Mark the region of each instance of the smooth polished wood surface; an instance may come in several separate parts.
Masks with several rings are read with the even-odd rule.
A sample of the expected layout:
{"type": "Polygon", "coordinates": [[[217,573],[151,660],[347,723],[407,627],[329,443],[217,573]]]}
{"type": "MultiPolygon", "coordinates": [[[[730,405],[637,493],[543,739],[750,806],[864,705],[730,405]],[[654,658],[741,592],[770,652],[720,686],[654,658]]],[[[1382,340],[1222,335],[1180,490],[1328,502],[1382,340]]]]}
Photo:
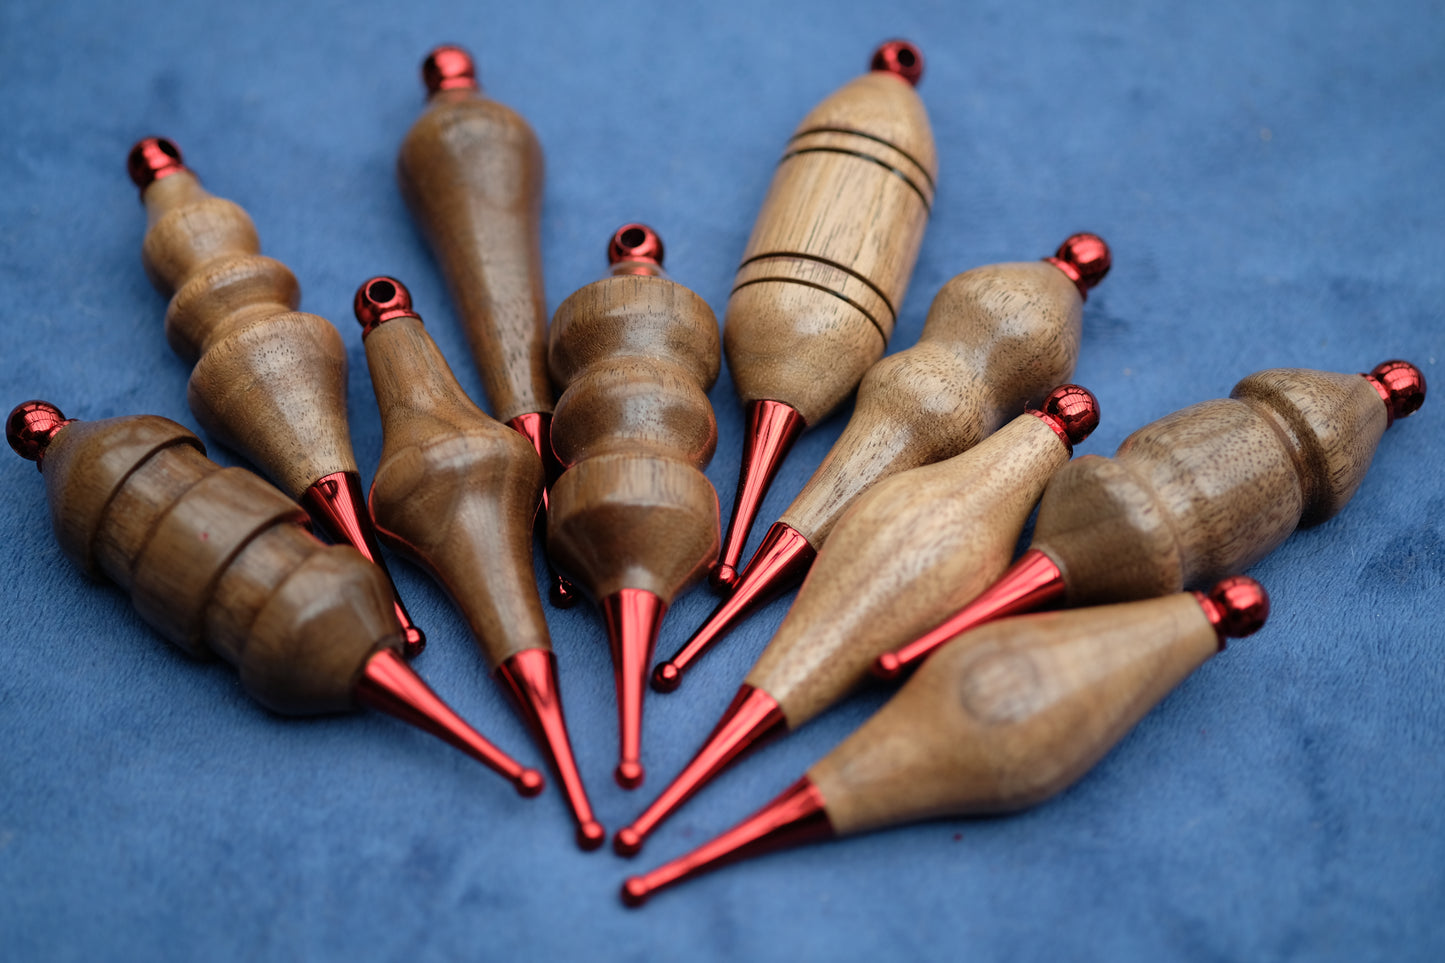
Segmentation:
{"type": "Polygon", "coordinates": [[[65,553],[91,575],[110,579],[126,589],[140,614],[168,640],[195,656],[217,655],[236,667],[249,694],[272,710],[295,715],[354,708],[353,685],[368,659],[381,648],[401,649],[402,637],[393,613],[391,589],[383,573],[348,546],[324,546],[301,526],[306,516],[299,506],[252,473],[240,468],[222,468],[206,458],[200,440],[176,423],[152,415],[70,424],[54,436],[42,464],[55,531],[65,553]]]}
{"type": "Polygon", "coordinates": [[[1003,813],[1034,805],[1076,782],[1163,697],[1219,649],[1219,639],[1192,592],[1139,602],[1026,616],[990,624],[964,635],[931,656],[899,693],[859,730],[808,772],[823,797],[832,827],[841,835],[933,817],[1003,813]]]}
{"type": "Polygon", "coordinates": [[[148,274],[161,292],[172,297],[166,318],[166,335],[179,356],[195,363],[188,387],[188,401],[201,426],[218,441],[247,457],[295,499],[320,477],[337,472],[356,472],[346,419],[346,353],[336,328],[319,316],[298,312],[299,288],[293,274],[280,262],[261,256],[254,226],[240,206],[207,193],[191,172],[183,170],[149,184],[143,195],[149,219],[142,256],[148,274]]]}
{"type": "Polygon", "coordinates": [[[823,548],[779,630],[745,681],[776,698],[791,729],[802,725],[857,687],[877,656],[919,635],[971,600],[998,577],[1011,561],[1021,530],[1050,477],[1070,459],[1068,449],[1047,422],[1025,413],[962,455],[893,476],[868,492],[847,512],[823,548]]]}
{"type": "Polygon", "coordinates": [[[908,83],[891,73],[874,71],[850,82],[808,113],[787,145],[742,258],[726,313],[724,336],[730,372],[742,402],[773,400],[793,406],[810,426],[819,422],[851,393],[870,366],[882,356],[908,285],[933,200],[937,162],[932,134],[922,101],[908,83]]]}
{"type": "Polygon", "coordinates": [[[553,411],[553,397],[546,366],[546,312],[539,229],[544,177],[544,158],[534,131],[518,113],[472,89],[439,90],[402,142],[396,171],[402,194],[444,272],[494,415],[502,423],[524,413],[553,411]]]}
{"type": "Polygon", "coordinates": [[[1272,369],[1249,376],[1236,386],[1230,399],[1207,401],[1168,415],[1126,437],[1114,457],[1082,456],[1057,474],[1042,497],[1032,546],[1049,556],[1062,572],[1069,604],[1089,604],[1166,594],[1243,570],[1276,548],[1299,525],[1319,522],[1338,512],[1359,487],[1387,422],[1387,408],[1364,377],[1298,369],[1272,369]]]}
{"type": "Polygon", "coordinates": [[[1030,404],[1039,404],[1050,390],[1068,380],[1078,359],[1083,299],[1073,281],[1051,263],[1039,261],[992,265],[971,270],[952,278],[935,297],[918,344],[873,364],[862,381],[853,415],[842,435],[780,520],[802,534],[815,549],[821,548],[840,517],[871,486],[895,474],[952,457],[973,447],[1030,404]]]}
{"type": "Polygon", "coordinates": [[[706,395],[721,367],[717,323],[713,313],[697,294],[665,277],[621,273],[578,290],[560,306],[552,323],[549,359],[553,379],[564,388],[552,424],[553,448],[566,470],[553,487],[548,533],[548,550],[556,566],[598,601],[624,588],[646,589],[667,603],[685,586],[702,575],[719,547],[719,519],[716,493],[702,471],[716,447],[716,423],[706,395]]]}
{"type": "Polygon", "coordinates": [[[532,522],[541,494],[544,470],[540,459],[525,437],[484,414],[466,395],[419,319],[401,316],[380,324],[365,337],[365,349],[383,426],[383,451],[368,501],[383,539],[433,572],[462,611],[492,669],[522,650],[551,647],[532,565],[532,522]]]}

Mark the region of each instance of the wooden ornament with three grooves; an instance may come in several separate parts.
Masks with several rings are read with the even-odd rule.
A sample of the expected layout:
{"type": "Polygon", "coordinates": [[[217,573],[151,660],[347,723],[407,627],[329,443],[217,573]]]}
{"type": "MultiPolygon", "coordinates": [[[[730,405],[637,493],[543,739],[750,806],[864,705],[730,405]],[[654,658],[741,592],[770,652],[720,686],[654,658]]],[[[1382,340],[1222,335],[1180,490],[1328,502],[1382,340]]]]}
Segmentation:
{"type": "Polygon", "coordinates": [[[601,846],[606,833],[594,817],[574,757],[562,707],[554,657],[533,571],[531,525],[543,484],[543,465],[526,439],[479,410],[465,394],[414,310],[408,290],[394,278],[376,277],[359,286],[354,301],[382,423],[383,449],[368,502],[383,539],[433,573],[464,614],[497,680],[511,696],[558,777],[576,821],[578,844],[587,850],[601,846]]]}
{"type": "Polygon", "coordinates": [[[68,420],[47,402],[29,402],[16,407],[7,420],[7,440],[20,455],[36,461],[44,476],[54,532],[66,556],[87,575],[112,580],[129,593],[140,615],[171,643],[198,658],[220,657],[237,669],[247,693],[266,707],[285,714],[329,713],[367,705],[437,736],[506,777],[524,796],[536,795],[544,788],[540,774],[517,764],[460,719],[397,655],[405,640],[392,612],[392,596],[385,575],[349,546],[324,546],[302,526],[305,514],[298,505],[257,476],[241,468],[222,468],[207,458],[200,440],[179,424],[153,415],[84,422],[68,420]]]}
{"type": "MultiPolygon", "coordinates": [[[[148,225],[143,246],[143,264],[156,289],[171,297],[165,320],[166,337],[175,352],[194,366],[188,385],[188,402],[198,421],[211,436],[251,461],[308,511],[333,539],[348,543],[386,572],[364,501],[346,419],[346,353],[337,330],[325,319],[295,310],[301,297],[296,278],[284,264],[261,255],[255,227],[242,207],[206,192],[172,141],[147,137],[132,147],[127,167],[147,209],[148,225]]],[[[414,625],[392,586],[395,614],[405,632],[407,655],[415,655],[424,648],[425,636],[414,625]]]]}
{"type": "Polygon", "coordinates": [[[547,545],[554,564],[602,608],[615,662],[621,736],[617,782],[634,789],[643,779],[640,751],[642,696],[660,622],[675,595],[704,573],[717,548],[719,524],[716,493],[702,471],[716,447],[716,423],[706,394],[720,371],[717,319],[700,296],[662,274],[662,243],[648,227],[630,223],[614,233],[609,249],[611,276],[580,289],[559,306],[551,328],[549,360],[554,381],[565,388],[557,406],[552,431],[553,448],[566,469],[554,486],[547,545]]]}

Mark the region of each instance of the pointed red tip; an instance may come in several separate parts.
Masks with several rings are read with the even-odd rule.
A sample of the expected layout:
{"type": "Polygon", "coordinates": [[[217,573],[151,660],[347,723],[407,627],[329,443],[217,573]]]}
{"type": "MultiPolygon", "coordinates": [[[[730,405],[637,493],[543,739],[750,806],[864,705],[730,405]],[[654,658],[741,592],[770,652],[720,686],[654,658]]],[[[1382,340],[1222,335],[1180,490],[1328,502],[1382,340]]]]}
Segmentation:
{"type": "Polygon", "coordinates": [[[747,422],[739,481],[732,514],[719,559],[708,579],[716,591],[734,587],[728,580],[736,578],[738,564],[761,503],[786,455],[806,425],[798,411],[785,403],[769,400],[757,400],[747,404],[747,422]]]}
{"type": "Polygon", "coordinates": [[[425,649],[426,636],[412,621],[398,594],[383,560],[373,524],[357,473],[342,471],[323,476],[306,489],[299,500],[302,506],[333,540],[351,545],[385,574],[392,589],[395,614],[404,634],[404,655],[412,659],[425,649]]]}
{"type": "Polygon", "coordinates": [[[577,826],[577,842],[585,850],[597,849],[605,838],[605,830],[596,820],[578,769],[566,725],[556,673],[556,660],[553,651],[545,649],[529,649],[515,654],[497,667],[496,675],[520,712],[558,779],[577,826]]]}
{"type": "Polygon", "coordinates": [[[656,892],[690,878],[734,862],[793,846],[830,839],[836,835],[827,813],[824,798],[806,775],[768,804],[738,825],[690,853],[643,875],[630,878],[622,885],[621,896],[624,904],[634,908],[640,906],[656,892]]]}
{"type": "Polygon", "coordinates": [[[778,521],[771,527],[731,595],[721,603],[681,649],[655,671],[652,678],[653,689],[660,692],[674,692],[680,685],[682,674],[744,617],[802,581],[817,554],[805,537],[790,526],[778,521]]]}
{"type": "Polygon", "coordinates": [[[360,704],[392,716],[443,740],[507,778],[523,797],[539,795],[545,785],[543,778],[536,770],[524,767],[500,750],[459,717],[392,649],[381,649],[369,658],[356,686],[355,695],[360,704]]]}
{"type": "Polygon", "coordinates": [[[1052,559],[1038,549],[1029,549],[991,586],[952,616],[913,641],[876,659],[870,670],[875,677],[891,681],[919,663],[934,651],[964,632],[995,619],[1043,608],[1061,599],[1065,591],[1062,573],[1052,559]]]}
{"type": "Polygon", "coordinates": [[[634,789],[642,783],[645,774],[640,759],[640,748],[643,695],[660,625],[668,606],[656,594],[640,589],[622,589],[602,600],[601,606],[612,652],[619,716],[620,752],[615,777],[621,788],[634,789]]]}
{"type": "Polygon", "coordinates": [[[711,779],[767,737],[784,731],[786,722],[778,702],[762,690],[744,684],[694,758],[654,802],[629,826],[618,832],[614,840],[614,849],[619,855],[631,856],[637,853],[646,837],[711,779]]]}

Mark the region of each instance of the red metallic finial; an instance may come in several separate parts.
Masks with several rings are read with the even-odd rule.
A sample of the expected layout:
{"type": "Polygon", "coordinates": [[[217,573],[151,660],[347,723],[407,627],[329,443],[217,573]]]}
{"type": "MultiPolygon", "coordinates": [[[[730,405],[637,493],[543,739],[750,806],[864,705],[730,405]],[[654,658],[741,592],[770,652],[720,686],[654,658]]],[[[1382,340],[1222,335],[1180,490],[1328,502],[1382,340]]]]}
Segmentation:
{"type": "Polygon", "coordinates": [[[1066,591],[1062,572],[1046,554],[1036,549],[1029,549],[991,586],[952,616],[910,643],[877,658],[870,670],[875,677],[891,681],[919,663],[935,650],[966,631],[999,618],[1042,609],[1062,600],[1066,591]]]}
{"type": "Polygon", "coordinates": [[[479,90],[473,58],[464,48],[453,45],[440,45],[432,50],[423,63],[422,75],[430,97],[443,90],[462,89],[479,90]]]}
{"type": "Polygon", "coordinates": [[[1088,291],[1094,287],[1107,275],[1111,266],[1111,252],[1106,242],[1100,236],[1090,233],[1079,233],[1071,236],[1063,242],[1053,256],[1042,259],[1058,268],[1074,283],[1082,298],[1087,299],[1088,291]]]}
{"type": "Polygon", "coordinates": [[[681,649],[654,671],[651,687],[660,692],[670,692],[678,688],[683,673],[743,617],[803,580],[816,556],[816,551],[802,534],[781,521],[771,527],[741,576],[735,576],[731,594],[717,608],[681,649]]]}
{"type": "Polygon", "coordinates": [[[787,725],[778,702],[766,692],[745,684],[739,690],[702,747],[684,769],[652,804],[627,827],[619,831],[614,839],[614,849],[620,855],[631,857],[637,853],[648,835],[706,784],[735,761],[770,737],[780,735],[787,725]]]}
{"type": "Polygon", "coordinates": [[[1219,638],[1219,648],[1223,649],[1227,638],[1242,638],[1257,632],[1266,622],[1270,606],[1268,595],[1262,585],[1251,577],[1239,575],[1226,578],[1217,583],[1207,594],[1194,592],[1209,621],[1215,628],[1219,638]]]}
{"type": "Polygon", "coordinates": [[[378,276],[363,282],[356,291],[353,304],[354,313],[363,330],[363,339],[379,325],[396,318],[405,317],[420,319],[413,309],[411,297],[407,288],[398,280],[385,276],[378,276]]]}
{"type": "Polygon", "coordinates": [[[630,878],[624,884],[621,891],[622,900],[628,907],[638,907],[657,891],[727,864],[793,846],[826,840],[837,836],[826,810],[826,802],[812,780],[805,776],[747,819],[703,846],[644,875],[630,878]]]}
{"type": "Polygon", "coordinates": [[[613,276],[627,274],[659,276],[663,273],[664,246],[660,237],[649,226],[638,223],[629,223],[617,229],[610,238],[607,255],[613,276]]]}
{"type": "Polygon", "coordinates": [[[545,781],[536,770],[523,767],[482,736],[464,721],[391,649],[381,649],[369,659],[356,685],[355,694],[360,704],[392,716],[440,738],[508,779],[523,797],[534,797],[544,789],[545,781]]]}
{"type": "Polygon", "coordinates": [[[744,447],[738,488],[719,560],[708,576],[710,583],[716,591],[731,591],[738,585],[737,567],[760,505],[785,457],[806,425],[798,411],[786,403],[769,400],[754,400],[747,405],[744,447]]]}
{"type": "Polygon", "coordinates": [[[134,184],[143,193],[150,184],[163,178],[186,170],[179,148],[169,139],[157,137],[146,137],[136,143],[128,154],[127,170],[134,184]]]}
{"type": "Polygon", "coordinates": [[[606,835],[605,829],[595,818],[576,763],[566,725],[556,673],[556,659],[552,650],[528,649],[514,655],[497,666],[496,674],[514,701],[557,776],[576,823],[578,846],[586,851],[601,847],[606,835]]]}
{"type": "Polygon", "coordinates": [[[67,419],[57,407],[45,401],[33,400],[18,404],[10,413],[7,420],[7,441],[15,452],[25,459],[36,462],[39,470],[46,450],[56,434],[67,425],[73,423],[74,419],[67,419]]]}
{"type": "Polygon", "coordinates": [[[1388,415],[1387,427],[1397,419],[1406,417],[1421,407],[1426,396],[1426,383],[1423,373],[1414,365],[1404,360],[1389,360],[1378,365],[1368,374],[1364,375],[1386,404],[1388,415]]]}
{"type": "Polygon", "coordinates": [[[1086,388],[1072,383],[1056,387],[1048,396],[1039,410],[1029,409],[1029,413],[1034,414],[1050,426],[1072,453],[1074,446],[1088,437],[1098,427],[1100,415],[1097,398],[1086,388]]]}
{"type": "Polygon", "coordinates": [[[657,595],[641,589],[625,588],[602,599],[600,607],[606,624],[613,661],[619,715],[620,751],[614,778],[623,789],[635,789],[644,781],[645,771],[640,760],[640,747],[643,698],[648,669],[654,653],[658,631],[667,606],[657,595]]]}
{"type": "Polygon", "coordinates": [[[901,78],[915,88],[923,75],[924,63],[922,54],[916,46],[906,40],[896,39],[885,42],[874,52],[870,66],[870,70],[889,72],[901,78]]]}

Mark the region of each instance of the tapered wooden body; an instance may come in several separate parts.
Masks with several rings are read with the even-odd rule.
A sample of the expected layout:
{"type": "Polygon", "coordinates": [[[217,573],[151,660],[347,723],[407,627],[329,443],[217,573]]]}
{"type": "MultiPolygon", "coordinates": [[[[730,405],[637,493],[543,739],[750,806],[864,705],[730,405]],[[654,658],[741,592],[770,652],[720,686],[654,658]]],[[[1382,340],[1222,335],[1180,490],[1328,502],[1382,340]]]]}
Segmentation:
{"type": "Polygon", "coordinates": [[[69,424],[51,440],[42,464],[54,529],[65,554],[89,575],[111,579],[127,591],[140,614],[170,641],[194,656],[217,655],[236,667],[249,694],[272,710],[299,715],[354,708],[353,688],[369,658],[382,648],[401,649],[402,635],[393,613],[391,589],[383,573],[348,546],[324,546],[301,526],[305,516],[299,506],[252,473],[240,468],[222,468],[205,457],[201,441],[180,425],[154,415],[69,424]]]}
{"type": "Polygon", "coordinates": [[[1166,416],[1127,437],[1113,458],[1085,455],[1057,473],[1042,498],[1032,546],[1047,555],[1060,569],[1069,604],[1089,604],[1167,594],[1245,569],[1277,547],[1298,525],[1320,523],[1340,510],[1360,485],[1387,422],[1387,406],[1365,377],[1299,369],[1271,369],[1246,377],[1228,398],[1204,402],[1166,416]]]}
{"type": "Polygon", "coordinates": [[[774,400],[795,408],[808,425],[816,424],[851,393],[870,366],[883,355],[910,277],[933,200],[937,163],[933,138],[923,103],[907,80],[878,69],[845,85],[808,113],[787,145],[741,261],[726,313],[724,337],[730,372],[742,401],[774,400]]]}
{"type": "Polygon", "coordinates": [[[1163,697],[1220,648],[1219,637],[1192,592],[1120,605],[1026,616],[980,627],[937,651],[879,713],[807,773],[822,796],[833,831],[843,835],[926,818],[1008,812],[1037,804],[1076,782],[1163,697]]]}
{"type": "Polygon", "coordinates": [[[553,379],[564,388],[552,424],[553,449],[566,470],[553,487],[548,534],[548,550],[558,568],[598,601],[624,589],[646,590],[667,604],[682,587],[701,575],[718,548],[719,530],[717,495],[702,471],[716,447],[716,424],[706,393],[717,377],[720,361],[716,318],[700,296],[663,276],[618,273],[573,293],[559,308],[552,323],[549,358],[553,379]]]}
{"type": "Polygon", "coordinates": [[[802,534],[817,550],[848,507],[873,484],[900,472],[947,459],[973,447],[1030,403],[1038,404],[1051,389],[1068,379],[1078,359],[1083,298],[1073,280],[1047,261],[997,264],[961,273],[942,288],[934,301],[918,344],[874,364],[863,377],[853,415],[840,438],[780,520],[802,534]]]}
{"type": "Polygon", "coordinates": [[[345,416],[346,354],[337,330],[325,319],[296,311],[300,294],[295,277],[281,262],[259,255],[259,243],[252,221],[238,205],[209,194],[187,169],[151,182],[142,193],[149,220],[143,248],[143,263],[156,288],[172,297],[166,317],[166,336],[176,353],[195,364],[188,386],[188,401],[199,422],[212,437],[245,456],[295,499],[323,475],[357,471],[345,416]]]}
{"type": "Polygon", "coordinates": [[[524,413],[553,411],[553,398],[546,365],[546,316],[539,228],[544,179],[543,154],[533,130],[519,114],[472,88],[437,90],[401,145],[397,169],[400,190],[443,270],[496,419],[504,423],[524,413]]]}
{"type": "Polygon", "coordinates": [[[863,681],[874,658],[931,627],[986,588],[1009,565],[1022,528],[1050,477],[1069,460],[1069,449],[1044,419],[1025,413],[964,454],[891,477],[862,496],[845,515],[818,556],[794,604],[745,682],[775,698],[790,728],[802,726],[863,681]]]}
{"type": "Polygon", "coordinates": [[[551,648],[531,561],[531,525],[543,484],[543,464],[525,437],[485,415],[468,399],[418,318],[397,317],[375,327],[365,337],[365,348],[382,422],[385,443],[368,501],[380,532],[389,543],[431,571],[461,608],[493,670],[519,651],[551,648]]]}

